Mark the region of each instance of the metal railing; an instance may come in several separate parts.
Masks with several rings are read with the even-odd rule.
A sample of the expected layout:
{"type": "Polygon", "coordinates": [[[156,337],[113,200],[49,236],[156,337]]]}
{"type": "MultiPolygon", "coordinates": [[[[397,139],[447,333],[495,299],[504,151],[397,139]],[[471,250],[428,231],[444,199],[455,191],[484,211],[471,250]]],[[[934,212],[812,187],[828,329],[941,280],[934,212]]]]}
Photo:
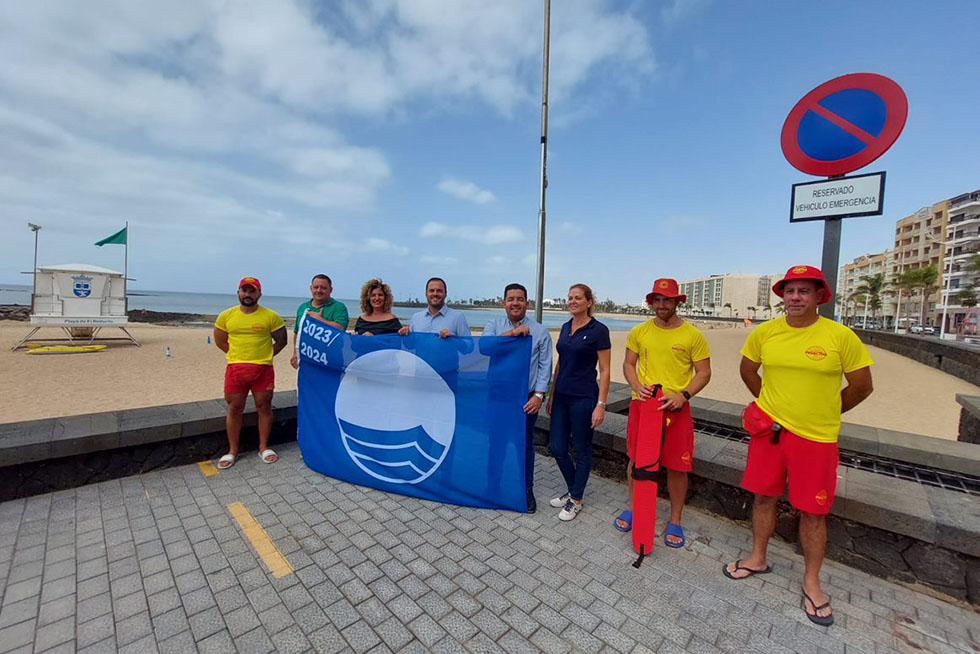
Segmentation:
{"type": "MultiPolygon", "coordinates": [[[[900,461],[884,457],[845,450],[839,452],[840,464],[846,467],[863,470],[895,478],[904,479],[916,483],[980,497],[980,477],[947,471],[927,466],[900,461]]],[[[695,430],[702,434],[720,437],[732,441],[748,443],[751,438],[742,429],[695,419],[695,430]]]]}

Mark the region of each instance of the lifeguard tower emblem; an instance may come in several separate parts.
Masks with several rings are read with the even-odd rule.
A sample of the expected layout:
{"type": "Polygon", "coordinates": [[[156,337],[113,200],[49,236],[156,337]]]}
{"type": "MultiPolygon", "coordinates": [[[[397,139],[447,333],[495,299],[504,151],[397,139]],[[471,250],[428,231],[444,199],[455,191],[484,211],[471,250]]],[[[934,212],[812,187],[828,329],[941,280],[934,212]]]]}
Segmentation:
{"type": "Polygon", "coordinates": [[[85,298],[91,295],[92,290],[91,285],[92,278],[83,274],[82,275],[72,276],[74,282],[73,287],[73,291],[74,295],[80,298],[85,298]]]}

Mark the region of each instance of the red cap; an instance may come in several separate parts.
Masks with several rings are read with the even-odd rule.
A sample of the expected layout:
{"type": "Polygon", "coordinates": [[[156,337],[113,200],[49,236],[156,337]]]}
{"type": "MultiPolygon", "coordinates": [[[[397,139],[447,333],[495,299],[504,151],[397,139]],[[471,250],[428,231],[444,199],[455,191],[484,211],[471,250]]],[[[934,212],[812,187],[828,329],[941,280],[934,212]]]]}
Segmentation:
{"type": "Polygon", "coordinates": [[[651,304],[655,294],[661,295],[667,298],[677,298],[681,304],[687,302],[687,296],[679,292],[678,282],[670,278],[660,278],[655,281],[651,292],[647,294],[646,299],[647,304],[651,304]]]}
{"type": "Polygon", "coordinates": [[[262,289],[261,284],[257,278],[250,276],[246,276],[241,279],[238,286],[239,289],[247,285],[253,286],[255,289],[261,293],[262,289]]]}
{"type": "Polygon", "coordinates": [[[822,298],[818,304],[824,304],[831,301],[832,297],[832,292],[828,285],[824,275],[822,271],[815,267],[806,265],[792,266],[787,272],[784,277],[773,285],[772,290],[778,297],[783,297],[783,287],[787,282],[797,280],[812,280],[817,282],[825,291],[822,298]]]}

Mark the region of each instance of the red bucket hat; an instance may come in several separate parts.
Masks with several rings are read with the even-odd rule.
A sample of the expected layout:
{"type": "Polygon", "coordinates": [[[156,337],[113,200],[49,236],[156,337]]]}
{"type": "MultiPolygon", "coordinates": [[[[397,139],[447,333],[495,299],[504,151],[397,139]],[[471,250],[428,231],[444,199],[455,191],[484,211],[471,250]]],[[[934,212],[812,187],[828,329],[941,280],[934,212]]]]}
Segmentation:
{"type": "Polygon", "coordinates": [[[677,298],[681,304],[687,302],[687,296],[679,292],[678,282],[670,278],[659,278],[654,282],[652,291],[647,294],[646,299],[647,304],[651,304],[653,299],[653,295],[658,294],[668,298],[677,298]]]}
{"type": "Polygon", "coordinates": [[[790,268],[782,279],[778,281],[773,285],[772,290],[778,297],[783,297],[783,287],[788,282],[796,280],[812,280],[818,282],[825,292],[818,304],[824,304],[830,302],[832,298],[832,292],[828,284],[822,271],[818,268],[806,265],[798,265],[790,268]]]}
{"type": "Polygon", "coordinates": [[[257,278],[251,276],[247,276],[242,278],[239,283],[238,287],[239,289],[247,285],[253,286],[256,290],[260,292],[262,291],[261,284],[257,278]]]}

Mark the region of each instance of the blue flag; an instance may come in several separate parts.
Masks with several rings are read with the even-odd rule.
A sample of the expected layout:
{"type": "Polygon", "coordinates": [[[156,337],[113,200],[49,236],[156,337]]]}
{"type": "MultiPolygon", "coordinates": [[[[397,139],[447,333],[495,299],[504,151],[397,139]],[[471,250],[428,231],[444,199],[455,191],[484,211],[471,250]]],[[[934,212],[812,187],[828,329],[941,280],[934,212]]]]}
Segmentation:
{"type": "Polygon", "coordinates": [[[532,339],[519,337],[440,338],[435,334],[353,336],[308,314],[299,329],[298,440],[306,465],[322,474],[381,490],[452,504],[527,511],[525,472],[526,420],[523,407],[527,400],[532,339]]]}

